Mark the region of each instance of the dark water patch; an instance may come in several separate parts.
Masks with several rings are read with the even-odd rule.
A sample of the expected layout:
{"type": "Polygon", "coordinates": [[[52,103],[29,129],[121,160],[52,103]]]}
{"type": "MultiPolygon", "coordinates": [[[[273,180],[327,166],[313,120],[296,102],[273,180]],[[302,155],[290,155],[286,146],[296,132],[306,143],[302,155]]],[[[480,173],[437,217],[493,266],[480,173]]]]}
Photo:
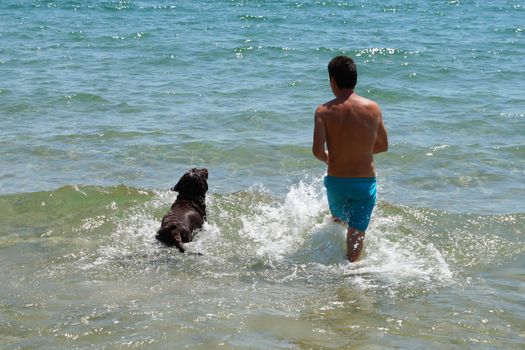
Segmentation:
{"type": "Polygon", "coordinates": [[[239,18],[238,19],[242,21],[263,22],[267,20],[267,18],[266,16],[258,15],[241,15],[237,17],[239,18]]]}
{"type": "Polygon", "coordinates": [[[349,55],[350,53],[350,51],[343,48],[336,48],[328,47],[320,46],[322,47],[313,48],[314,52],[322,54],[326,54],[328,53],[332,55],[330,56],[349,55]]]}
{"type": "Polygon", "coordinates": [[[373,47],[369,48],[354,49],[352,52],[352,57],[363,57],[360,59],[370,59],[376,57],[389,57],[394,59],[398,58],[402,58],[406,59],[410,57],[417,57],[421,56],[421,52],[418,50],[413,51],[395,47],[373,47]]]}
{"type": "Polygon", "coordinates": [[[0,109],[4,111],[8,115],[12,115],[14,116],[20,114],[30,114],[38,111],[42,108],[37,105],[32,101],[20,98],[15,101],[9,101],[9,103],[4,104],[0,109]]]}
{"type": "Polygon", "coordinates": [[[122,140],[129,141],[147,138],[158,138],[166,135],[167,133],[161,130],[151,131],[134,131],[132,130],[128,131],[119,129],[103,128],[98,128],[97,132],[93,133],[82,133],[55,135],[48,140],[52,142],[57,141],[69,144],[76,144],[79,142],[101,142],[117,140],[122,140]]]}
{"type": "Polygon", "coordinates": [[[151,196],[151,192],[132,188],[121,185],[116,187],[68,186],[49,192],[41,192],[22,194],[4,195],[0,197],[1,218],[3,223],[4,239],[9,239],[10,234],[20,237],[38,237],[42,235],[48,237],[66,232],[83,220],[93,218],[103,218],[110,213],[114,212],[118,208],[123,209],[137,204],[146,200],[151,196]]]}
{"type": "Polygon", "coordinates": [[[136,9],[136,7],[134,3],[129,1],[104,1],[98,4],[102,10],[112,12],[127,11],[131,11],[136,9]]]}
{"type": "Polygon", "coordinates": [[[111,103],[110,101],[99,95],[90,93],[80,92],[69,95],[64,96],[61,100],[66,102],[68,104],[70,103],[89,104],[97,105],[102,104],[102,105],[111,103]]]}
{"type": "MultiPolygon", "coordinates": [[[[495,146],[494,148],[497,150],[501,150],[505,155],[504,157],[508,159],[524,159],[525,157],[525,146],[516,144],[517,145],[501,146],[495,146]]],[[[511,161],[511,163],[516,165],[516,170],[520,171],[520,162],[522,166],[523,165],[521,162],[517,161],[511,161]]],[[[521,171],[523,171],[523,167],[521,167],[521,171]]]]}
{"type": "Polygon", "coordinates": [[[164,3],[156,4],[151,4],[147,2],[145,3],[141,3],[138,8],[142,11],[149,12],[147,11],[152,11],[164,13],[169,13],[175,11],[179,11],[179,4],[162,4],[164,3]]]}
{"type": "Polygon", "coordinates": [[[367,93],[373,96],[377,99],[386,104],[391,103],[398,103],[409,99],[413,99],[417,94],[415,91],[405,88],[401,89],[395,88],[391,89],[371,87],[367,89],[367,93]]]}
{"type": "Polygon", "coordinates": [[[64,150],[61,150],[47,146],[43,145],[39,145],[41,146],[36,146],[32,147],[31,154],[31,155],[44,158],[48,160],[57,159],[67,159],[72,160],[72,154],[64,150]]]}
{"type": "Polygon", "coordinates": [[[87,42],[91,42],[91,38],[87,31],[83,30],[74,30],[67,33],[69,41],[76,43],[87,42]]]}

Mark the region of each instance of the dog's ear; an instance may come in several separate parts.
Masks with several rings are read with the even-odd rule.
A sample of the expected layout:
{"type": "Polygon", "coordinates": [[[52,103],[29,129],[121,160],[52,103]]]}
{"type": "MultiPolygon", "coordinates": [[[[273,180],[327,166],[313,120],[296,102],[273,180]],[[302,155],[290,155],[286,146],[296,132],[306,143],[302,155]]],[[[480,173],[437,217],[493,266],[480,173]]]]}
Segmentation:
{"type": "Polygon", "coordinates": [[[207,180],[206,182],[207,177],[203,179],[203,178],[200,179],[200,183],[203,195],[208,191],[208,185],[207,180]]]}
{"type": "Polygon", "coordinates": [[[181,178],[178,182],[171,190],[177,192],[181,192],[182,189],[183,191],[183,178],[181,178]]]}
{"type": "Polygon", "coordinates": [[[188,190],[188,179],[191,173],[191,170],[182,175],[178,182],[172,189],[172,190],[180,193],[185,192],[188,190]]]}
{"type": "Polygon", "coordinates": [[[192,196],[204,196],[208,190],[207,177],[207,172],[203,173],[196,171],[192,169],[181,177],[177,184],[171,190],[178,192],[181,194],[192,196]]]}

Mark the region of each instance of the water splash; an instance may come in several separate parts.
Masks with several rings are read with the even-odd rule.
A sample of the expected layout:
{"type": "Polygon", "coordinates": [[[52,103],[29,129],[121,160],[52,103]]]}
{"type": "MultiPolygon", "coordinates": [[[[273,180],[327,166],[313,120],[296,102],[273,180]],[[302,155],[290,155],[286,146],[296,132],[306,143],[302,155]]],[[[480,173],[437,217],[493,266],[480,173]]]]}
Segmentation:
{"type": "Polygon", "coordinates": [[[309,231],[319,220],[320,215],[327,210],[327,202],[319,188],[319,180],[315,180],[312,184],[301,180],[297,186],[292,186],[282,203],[277,201],[269,204],[261,203],[255,203],[255,215],[241,215],[243,226],[240,234],[255,241],[255,254],[279,260],[299,247],[304,241],[309,231]]]}
{"type": "Polygon", "coordinates": [[[519,216],[512,216],[514,220],[502,220],[498,217],[468,217],[432,210],[396,206],[379,201],[368,230],[361,258],[353,264],[346,260],[346,229],[331,220],[321,178],[306,178],[294,185],[281,197],[275,196],[260,186],[229,194],[210,193],[207,199],[208,221],[192,243],[187,244],[188,252],[203,253],[201,257],[179,253],[156,242],[154,235],[160,224],[160,219],[176,197],[172,192],[162,191],[145,194],[149,200],[140,200],[133,206],[121,206],[109,196],[92,217],[84,217],[72,231],[75,237],[81,237],[75,252],[63,257],[80,271],[111,276],[118,270],[126,268],[131,276],[137,276],[149,271],[169,273],[174,269],[191,278],[229,279],[246,278],[256,283],[264,281],[275,283],[319,283],[323,281],[374,293],[393,295],[417,293],[426,290],[435,290],[457,282],[476,264],[490,264],[504,256],[513,255],[520,246],[516,243],[497,244],[503,248],[494,249],[494,242],[503,243],[503,238],[487,231],[484,236],[488,246],[479,246],[479,227],[494,229],[494,225],[516,226],[519,216]],[[472,262],[465,267],[464,261],[472,262]]]}

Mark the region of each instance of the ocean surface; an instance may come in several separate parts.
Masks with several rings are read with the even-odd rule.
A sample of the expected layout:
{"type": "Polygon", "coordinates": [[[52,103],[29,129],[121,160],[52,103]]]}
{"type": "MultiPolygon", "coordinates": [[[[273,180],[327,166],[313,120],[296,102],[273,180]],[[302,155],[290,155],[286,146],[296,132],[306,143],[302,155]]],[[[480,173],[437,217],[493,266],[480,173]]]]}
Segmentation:
{"type": "Polygon", "coordinates": [[[524,349],[525,334],[525,3],[521,0],[270,1],[254,0],[204,1],[0,0],[0,349],[524,349]],[[341,53],[354,57],[359,68],[358,93],[379,103],[389,135],[390,151],[376,156],[379,198],[367,235],[363,257],[354,265],[346,261],[344,229],[330,221],[322,179],[327,169],[310,154],[314,108],[332,98],[326,68],[329,59],[341,53]],[[181,254],[156,242],[154,235],[176,194],[168,189],[191,167],[209,168],[208,221],[188,249],[203,256],[181,254]]]}

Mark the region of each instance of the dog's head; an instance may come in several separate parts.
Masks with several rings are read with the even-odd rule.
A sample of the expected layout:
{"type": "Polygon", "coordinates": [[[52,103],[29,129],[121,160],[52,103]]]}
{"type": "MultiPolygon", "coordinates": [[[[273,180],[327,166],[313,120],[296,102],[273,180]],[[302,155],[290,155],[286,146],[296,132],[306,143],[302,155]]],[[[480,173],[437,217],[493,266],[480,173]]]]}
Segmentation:
{"type": "Polygon", "coordinates": [[[208,180],[208,170],[204,168],[202,169],[193,168],[187,172],[182,176],[178,182],[172,189],[172,190],[177,192],[181,195],[189,197],[204,197],[208,189],[207,178],[208,180]]]}

